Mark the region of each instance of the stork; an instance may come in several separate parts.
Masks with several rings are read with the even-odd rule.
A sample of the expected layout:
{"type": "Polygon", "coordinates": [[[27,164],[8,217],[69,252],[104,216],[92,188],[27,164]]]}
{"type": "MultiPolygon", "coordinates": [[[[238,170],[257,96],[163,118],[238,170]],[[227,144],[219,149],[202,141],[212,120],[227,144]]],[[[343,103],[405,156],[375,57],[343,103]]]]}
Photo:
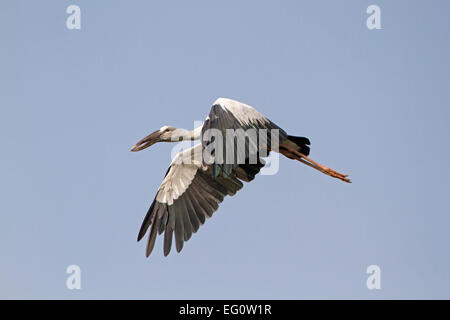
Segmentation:
{"type": "MultiPolygon", "coordinates": [[[[150,228],[146,249],[146,257],[150,255],[154,247],[156,235],[164,233],[164,256],[168,255],[172,246],[173,233],[175,235],[176,250],[180,253],[184,244],[216,210],[226,195],[232,196],[243,187],[242,181],[247,182],[252,181],[264,165],[264,161],[260,156],[263,150],[269,151],[276,151],[287,157],[301,162],[325,174],[348,183],[351,182],[348,176],[335,171],[314,161],[308,157],[310,149],[310,142],[308,138],[291,136],[251,106],[231,99],[219,98],[214,102],[209,114],[202,126],[190,131],[170,126],[164,126],[137,142],[130,150],[134,152],[142,150],[158,142],[170,142],[184,140],[203,140],[189,149],[179,152],[173,159],[168,170],[144,219],[138,235],[139,242],[150,228]],[[250,129],[258,130],[278,130],[278,141],[267,140],[263,146],[259,144],[256,150],[256,162],[243,162],[221,163],[205,161],[204,151],[210,144],[212,139],[204,139],[209,131],[213,129],[223,132],[229,129],[250,129]]],[[[249,159],[252,152],[246,149],[245,154],[245,159],[249,159]]],[[[214,159],[215,155],[214,150],[206,154],[214,159]]]]}

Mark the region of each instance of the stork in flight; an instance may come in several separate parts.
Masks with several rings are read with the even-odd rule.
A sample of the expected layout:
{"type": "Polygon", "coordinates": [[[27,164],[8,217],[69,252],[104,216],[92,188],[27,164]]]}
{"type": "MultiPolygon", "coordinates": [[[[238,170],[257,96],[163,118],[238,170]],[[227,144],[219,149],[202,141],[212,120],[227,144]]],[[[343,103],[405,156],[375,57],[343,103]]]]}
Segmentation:
{"type": "MultiPolygon", "coordinates": [[[[164,234],[164,256],[168,255],[172,246],[173,233],[175,236],[176,251],[180,252],[184,244],[216,210],[226,195],[232,196],[243,187],[242,181],[251,182],[264,165],[264,161],[260,158],[261,146],[259,145],[256,151],[257,161],[240,163],[236,162],[224,163],[206,162],[203,156],[205,150],[208,146],[208,141],[202,136],[208,134],[208,130],[215,129],[223,132],[228,129],[247,129],[252,128],[258,131],[278,129],[278,141],[274,142],[268,139],[262,147],[267,151],[276,151],[291,159],[297,160],[325,174],[349,183],[348,177],[316,162],[309,158],[310,142],[308,138],[291,136],[251,106],[231,99],[219,98],[214,103],[208,116],[202,126],[190,131],[169,126],[164,126],[136,143],[130,150],[134,152],[142,150],[158,142],[170,142],[184,140],[202,140],[202,142],[189,149],[179,152],[174,158],[143,221],[138,236],[139,242],[151,226],[146,249],[147,258],[153,250],[157,234],[164,234]]],[[[247,150],[244,159],[249,159],[251,151],[247,150]]],[[[214,157],[214,152],[210,152],[210,156],[214,157]]]]}

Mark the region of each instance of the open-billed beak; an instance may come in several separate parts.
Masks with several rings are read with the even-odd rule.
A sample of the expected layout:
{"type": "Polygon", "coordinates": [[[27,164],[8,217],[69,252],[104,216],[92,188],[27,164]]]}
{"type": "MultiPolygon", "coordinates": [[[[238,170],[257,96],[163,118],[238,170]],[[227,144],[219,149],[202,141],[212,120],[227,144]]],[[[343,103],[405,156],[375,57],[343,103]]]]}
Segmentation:
{"type": "Polygon", "coordinates": [[[158,130],[145,137],[136,143],[130,150],[130,151],[135,152],[140,151],[158,142],[160,142],[161,132],[158,130]]]}

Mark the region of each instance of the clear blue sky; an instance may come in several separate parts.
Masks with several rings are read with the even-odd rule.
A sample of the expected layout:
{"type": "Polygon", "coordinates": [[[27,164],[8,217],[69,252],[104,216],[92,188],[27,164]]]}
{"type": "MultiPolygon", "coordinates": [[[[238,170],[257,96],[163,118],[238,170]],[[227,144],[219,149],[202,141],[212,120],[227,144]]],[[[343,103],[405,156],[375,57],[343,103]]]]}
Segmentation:
{"type": "Polygon", "coordinates": [[[360,298],[364,299],[417,298],[450,298],[450,168],[450,93],[450,4],[446,1],[221,1],[6,1],[1,4],[0,17],[0,141],[2,150],[0,160],[0,298],[159,298],[360,298]],[[170,162],[171,144],[161,144],[139,153],[129,153],[129,148],[144,135],[166,124],[191,129],[194,120],[203,120],[216,97],[230,97],[254,106],[291,134],[308,136],[312,143],[312,158],[351,175],[354,184],[348,185],[288,159],[282,159],[277,176],[259,176],[234,197],[225,199],[219,210],[184,247],[182,253],[163,257],[160,237],[150,259],[144,259],[145,244],[136,242],[137,231],[170,162]],[[82,269],[82,290],[67,290],[65,269],[74,263],[82,269]],[[81,6],[81,30],[66,29],[66,9],[71,3],[81,6]],[[382,30],[366,29],[366,8],[372,4],[380,5],[382,30]],[[373,264],[381,266],[381,290],[366,289],[366,267],[373,264]]]}

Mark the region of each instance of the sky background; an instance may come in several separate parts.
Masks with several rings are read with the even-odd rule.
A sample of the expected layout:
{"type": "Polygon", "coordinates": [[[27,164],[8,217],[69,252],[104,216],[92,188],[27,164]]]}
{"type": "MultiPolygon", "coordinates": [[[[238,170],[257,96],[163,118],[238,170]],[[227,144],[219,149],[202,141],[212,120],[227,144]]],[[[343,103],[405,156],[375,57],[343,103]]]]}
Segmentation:
{"type": "Polygon", "coordinates": [[[448,1],[175,1],[16,1],[2,1],[0,13],[0,146],[0,298],[56,299],[290,299],[337,298],[341,299],[450,298],[450,144],[450,26],[448,1]],[[232,198],[227,197],[213,217],[186,243],[180,255],[173,249],[167,258],[163,257],[161,236],[150,259],[145,259],[145,242],[136,243],[139,227],[170,162],[171,144],[160,144],[139,153],[129,153],[129,148],[142,137],[166,124],[191,129],[194,122],[205,118],[216,97],[234,98],[255,107],[289,133],[311,138],[311,158],[352,176],[351,186],[289,159],[281,159],[279,174],[258,177],[232,198]],[[75,264],[81,267],[82,290],[66,289],[66,267],[75,264]],[[373,263],[381,267],[381,290],[366,289],[366,268],[373,263]],[[67,7],[73,3],[81,7],[81,30],[66,29],[67,7]],[[372,4],[380,5],[382,30],[368,30],[366,8],[372,4]]]}

